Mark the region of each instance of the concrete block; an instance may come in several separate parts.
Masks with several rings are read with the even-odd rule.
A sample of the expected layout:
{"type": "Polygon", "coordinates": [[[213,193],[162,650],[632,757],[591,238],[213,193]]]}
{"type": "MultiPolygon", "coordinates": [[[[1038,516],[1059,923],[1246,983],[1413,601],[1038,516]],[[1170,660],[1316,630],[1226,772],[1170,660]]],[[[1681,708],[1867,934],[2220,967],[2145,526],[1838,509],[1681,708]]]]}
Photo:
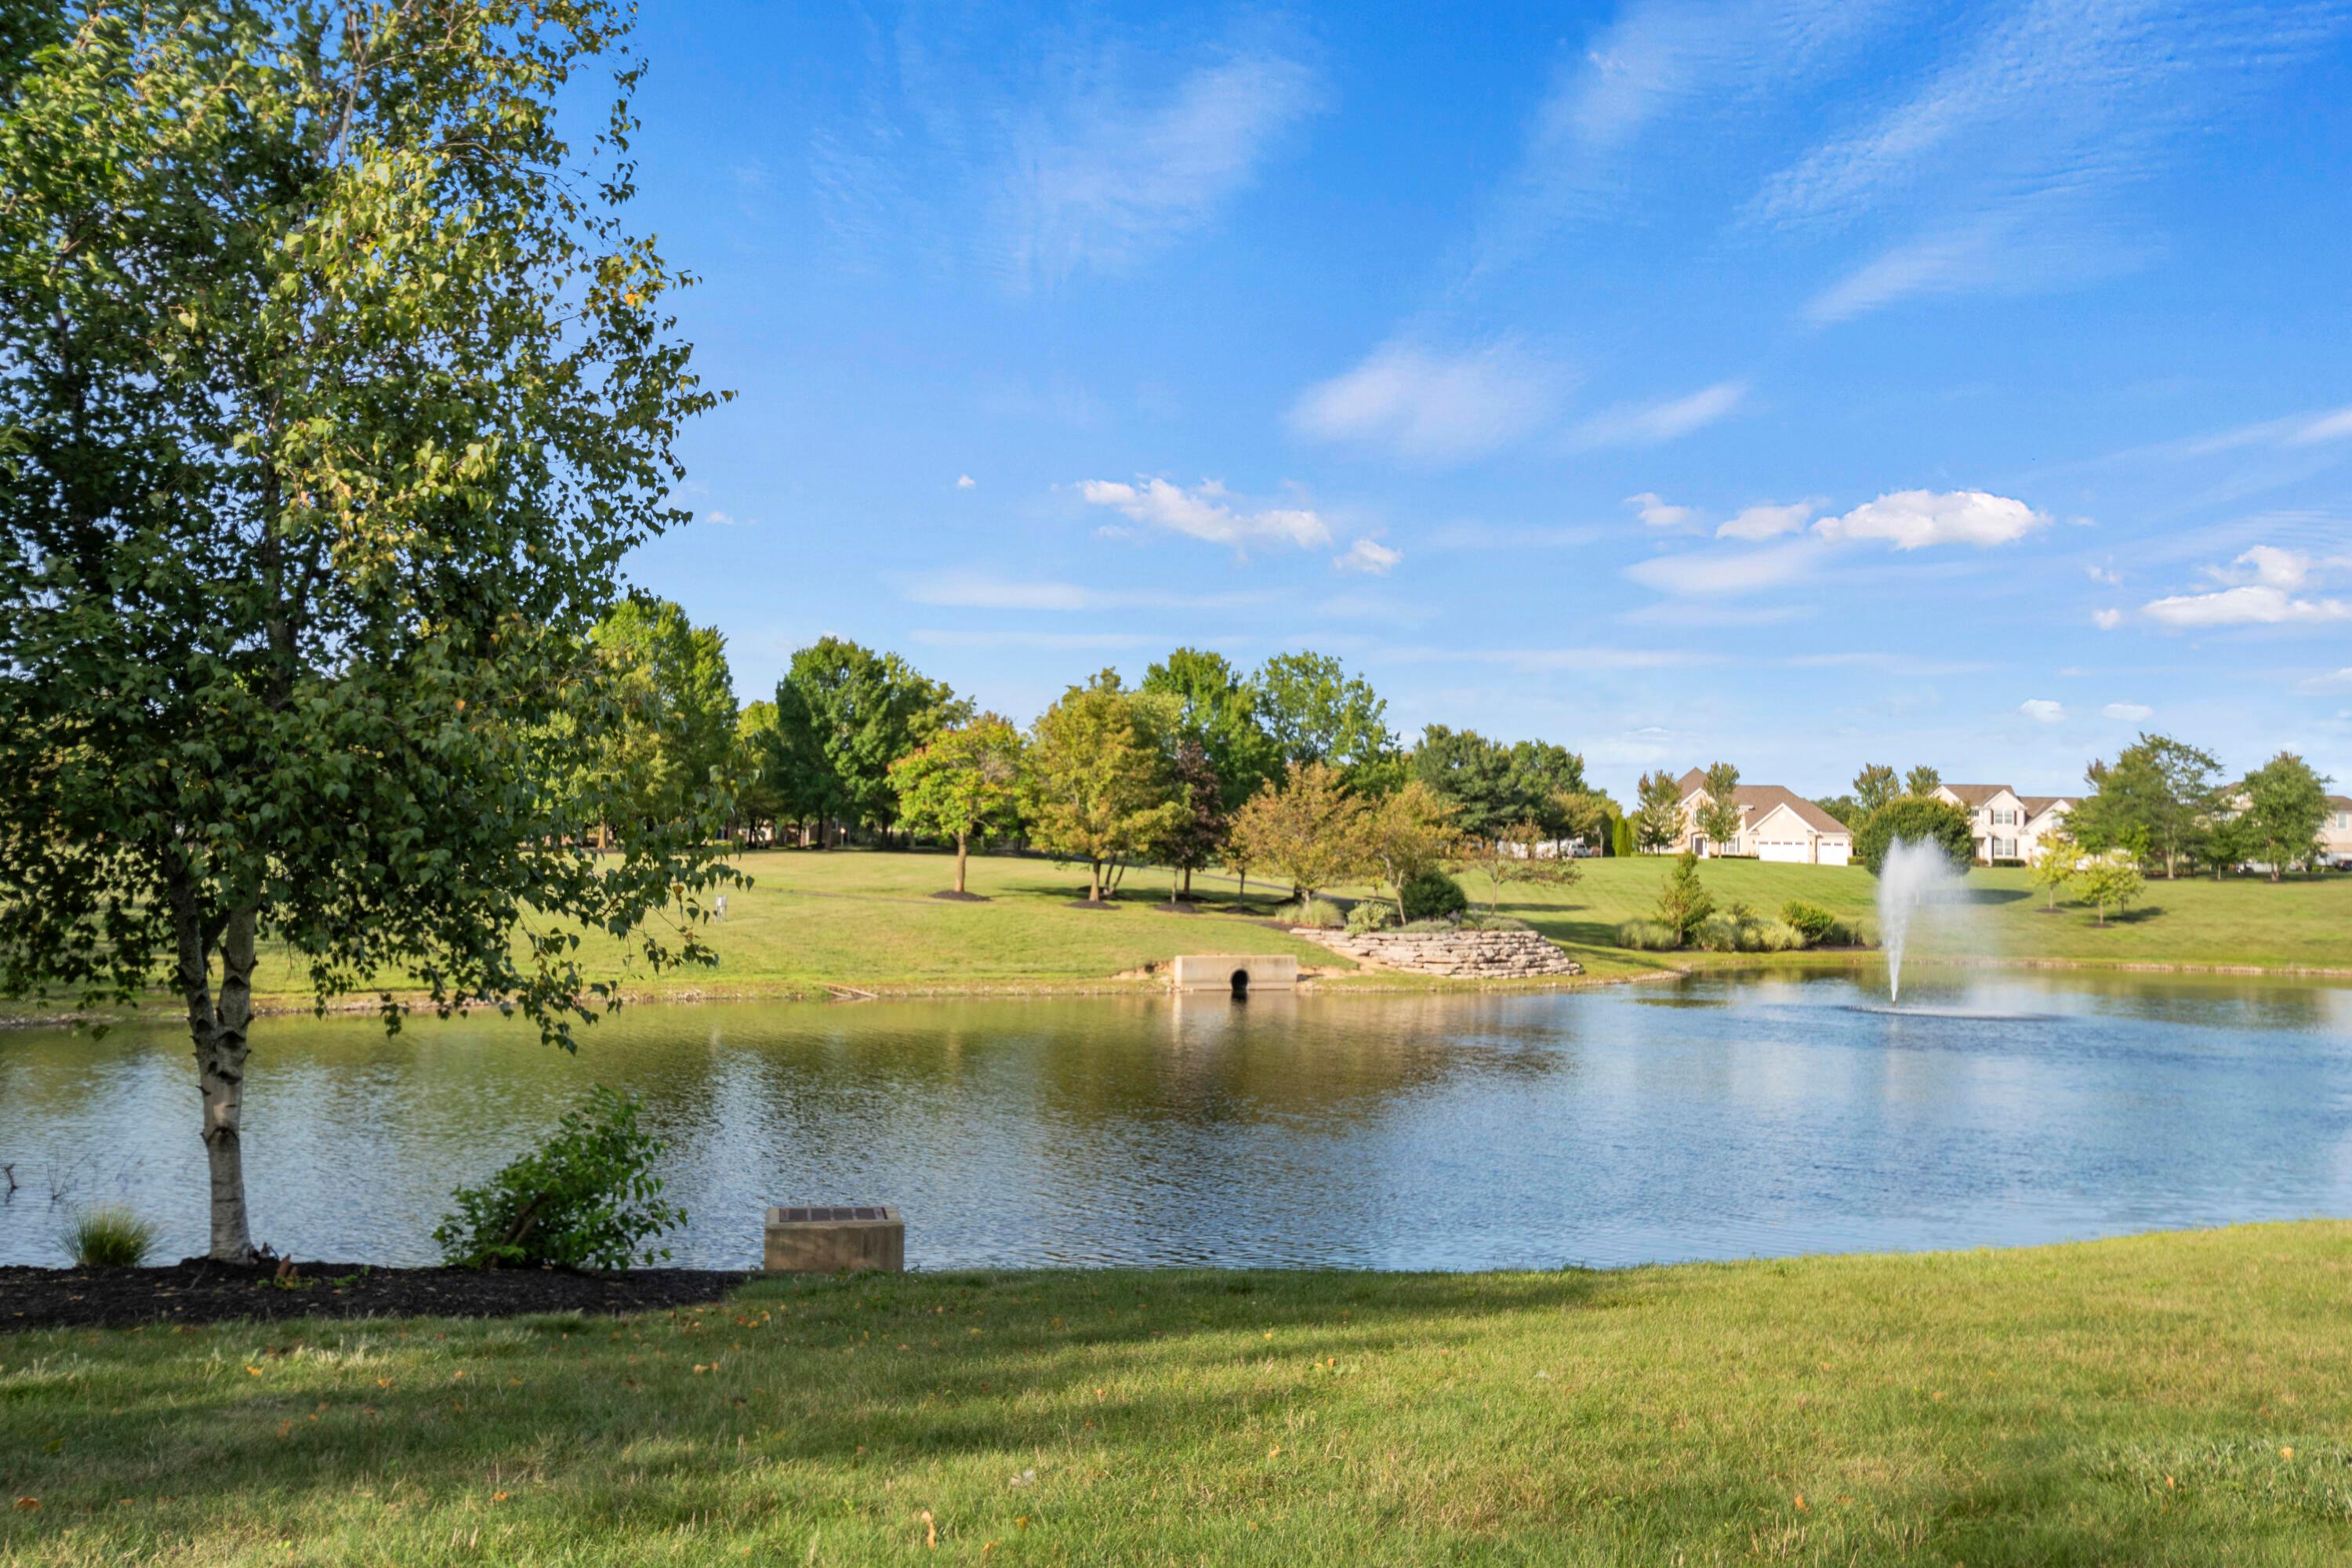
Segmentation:
{"type": "Polygon", "coordinates": [[[1297,986],[1298,966],[1297,957],[1290,955],[1209,954],[1205,955],[1180,955],[1173,960],[1172,986],[1179,991],[1289,990],[1297,986]]]}
{"type": "Polygon", "coordinates": [[[897,1208],[882,1205],[778,1206],[766,1211],[763,1268],[770,1273],[833,1273],[871,1270],[900,1271],[904,1269],[904,1224],[897,1208]]]}

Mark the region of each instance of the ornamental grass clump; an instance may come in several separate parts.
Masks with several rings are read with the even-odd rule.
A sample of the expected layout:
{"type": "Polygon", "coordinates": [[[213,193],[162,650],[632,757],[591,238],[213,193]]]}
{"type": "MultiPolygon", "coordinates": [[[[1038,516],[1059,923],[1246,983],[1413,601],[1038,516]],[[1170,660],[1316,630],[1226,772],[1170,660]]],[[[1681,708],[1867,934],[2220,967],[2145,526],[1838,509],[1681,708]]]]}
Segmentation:
{"type": "Polygon", "coordinates": [[[598,1085],[586,1106],[565,1114],[552,1135],[537,1150],[510,1163],[480,1185],[457,1189],[454,1207],[433,1234],[451,1265],[468,1268],[551,1266],[580,1269],[618,1269],[667,1260],[669,1249],[643,1244],[686,1221],[686,1213],[658,1197],[665,1184],[651,1172],[667,1145],[638,1126],[636,1099],[598,1085]]]}
{"type": "Polygon", "coordinates": [[[89,1209],[77,1215],[68,1231],[68,1241],[76,1267],[136,1267],[144,1262],[157,1242],[157,1227],[125,1205],[110,1205],[89,1209]]]}

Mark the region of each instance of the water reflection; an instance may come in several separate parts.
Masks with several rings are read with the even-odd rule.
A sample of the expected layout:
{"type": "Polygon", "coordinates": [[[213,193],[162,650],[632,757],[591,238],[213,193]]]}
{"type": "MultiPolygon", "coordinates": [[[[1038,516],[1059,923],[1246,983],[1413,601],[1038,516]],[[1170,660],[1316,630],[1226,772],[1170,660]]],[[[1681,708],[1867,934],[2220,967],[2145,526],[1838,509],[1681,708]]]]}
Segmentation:
{"type": "MultiPolygon", "coordinates": [[[[301,1255],[423,1261],[450,1187],[510,1158],[596,1079],[635,1089],[674,1151],[667,1175],[694,1223],[675,1244],[683,1261],[719,1267],[753,1259],[759,1211],[771,1201],[892,1201],[909,1215],[909,1259],[919,1265],[1166,1262],[1468,1268],[2004,1243],[2352,1208],[2352,990],[2209,980],[1948,972],[1915,976],[1897,1012],[1864,982],[1790,972],[1571,995],[1226,998],[635,1008],[596,1027],[574,1060],[496,1017],[416,1024],[389,1041],[367,1019],[267,1021],[248,1105],[257,1231],[301,1255]]],[[[184,1046],[162,1025],[91,1040],[47,1030],[0,1035],[0,1154],[25,1185],[0,1211],[0,1259],[53,1260],[66,1207],[120,1196],[165,1223],[173,1255],[199,1247],[201,1173],[184,1046]]]]}

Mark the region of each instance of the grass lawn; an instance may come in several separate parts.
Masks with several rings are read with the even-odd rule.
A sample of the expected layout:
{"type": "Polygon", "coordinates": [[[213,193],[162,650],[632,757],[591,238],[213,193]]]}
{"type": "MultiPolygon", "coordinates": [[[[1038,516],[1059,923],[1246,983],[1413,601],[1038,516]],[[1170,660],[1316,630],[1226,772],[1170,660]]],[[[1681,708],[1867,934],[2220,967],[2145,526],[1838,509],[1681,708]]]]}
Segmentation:
{"type": "Polygon", "coordinates": [[[881,1277],[755,1284],[716,1308],[635,1320],[327,1322],[0,1335],[0,1561],[11,1563],[2324,1563],[2352,1554],[2352,1358],[2343,1327],[2352,1288],[2352,1225],[2317,1221],[2022,1250],[1561,1273],[1454,1276],[1164,1271],[881,1277]]]}
{"type": "MultiPolygon", "coordinates": [[[[1259,880],[1237,916],[1233,879],[1213,874],[1194,878],[1207,912],[1186,916],[1160,912],[1170,877],[1152,867],[1129,872],[1120,899],[1102,910],[1072,907],[1085,891],[1084,871],[1027,858],[974,857],[970,887],[990,901],[955,904],[929,896],[950,884],[952,862],[941,853],[761,851],[740,858],[756,885],[731,894],[730,921],[709,931],[722,961],[716,969],[628,978],[638,994],[723,996],[825,995],[829,986],[896,994],[1110,988],[1150,985],[1137,972],[1186,952],[1288,952],[1341,983],[1443,985],[1391,974],[1349,979],[1351,961],[1260,924],[1276,889],[1259,880]]],[[[1969,876],[1964,923],[1915,942],[1919,955],[2352,970],[2352,875],[2273,884],[2257,880],[2150,882],[2144,905],[2102,928],[2080,907],[2047,914],[2022,870],[1979,869],[1969,876]]],[[[1580,879],[1567,889],[1508,888],[1500,907],[1569,948],[1596,978],[1622,978],[1716,961],[1704,954],[1642,954],[1613,946],[1618,923],[1649,914],[1668,863],[1655,857],[1580,862],[1580,879]]],[[[1798,897],[1846,915],[1870,913],[1876,884],[1863,869],[1710,861],[1702,875],[1722,904],[1743,900],[1767,915],[1798,897]]],[[[256,979],[264,1000],[303,1002],[299,971],[270,959],[256,979]]],[[[1473,871],[1460,879],[1482,908],[1488,895],[1486,879],[1473,871]]],[[[1795,962],[1855,962],[1853,955],[1813,954],[1795,962]]],[[[1792,961],[1740,954],[1742,964],[1792,961]]]]}

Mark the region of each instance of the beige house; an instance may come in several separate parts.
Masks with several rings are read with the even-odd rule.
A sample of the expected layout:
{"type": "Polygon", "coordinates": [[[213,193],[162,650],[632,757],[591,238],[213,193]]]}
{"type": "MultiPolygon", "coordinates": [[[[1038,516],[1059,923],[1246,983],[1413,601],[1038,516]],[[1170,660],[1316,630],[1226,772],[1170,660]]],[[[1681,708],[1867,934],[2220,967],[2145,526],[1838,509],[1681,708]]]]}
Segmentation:
{"type": "Polygon", "coordinates": [[[2331,795],[2328,798],[2329,813],[2323,821],[2319,836],[2322,858],[2338,867],[2352,866],[2352,797],[2331,795]]]}
{"type": "Polygon", "coordinates": [[[2063,822],[2077,803],[2075,796],[2022,796],[2005,784],[1939,784],[1932,795],[1969,813],[1979,865],[2003,860],[2033,861],[2043,838],[2063,822]]]}
{"type": "Polygon", "coordinates": [[[1675,853],[1689,847],[1702,856],[1749,856],[1774,862],[1843,866],[1852,859],[1853,839],[1851,830],[1815,804],[1781,786],[1741,784],[1737,791],[1741,831],[1727,844],[1713,845],[1697,826],[1697,811],[1713,801],[1704,787],[1704,773],[1694,768],[1678,781],[1681,793],[1681,830],[1671,847],[1675,853]]]}

